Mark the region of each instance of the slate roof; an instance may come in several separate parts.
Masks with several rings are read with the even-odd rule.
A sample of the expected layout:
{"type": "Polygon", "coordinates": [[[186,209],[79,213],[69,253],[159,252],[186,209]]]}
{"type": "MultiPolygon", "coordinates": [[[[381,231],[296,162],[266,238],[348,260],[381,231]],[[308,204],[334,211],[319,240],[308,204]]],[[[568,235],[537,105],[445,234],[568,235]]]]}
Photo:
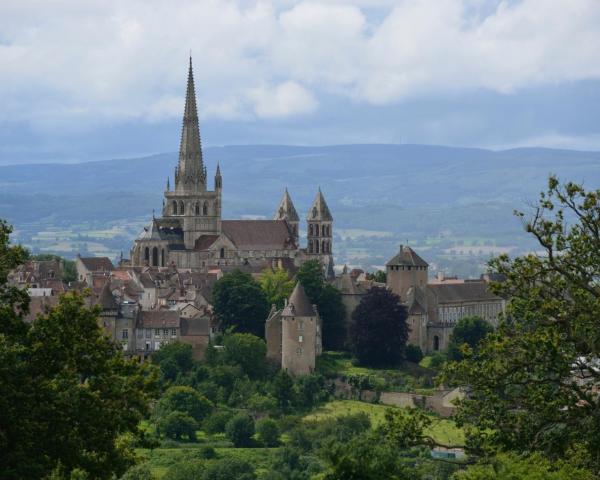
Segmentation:
{"type": "Polygon", "coordinates": [[[427,296],[437,304],[479,302],[486,301],[490,302],[502,300],[497,296],[488,290],[488,283],[481,281],[469,281],[459,284],[427,284],[427,296]]]}
{"type": "Polygon", "coordinates": [[[298,282],[295,287],[283,312],[284,317],[285,316],[314,317],[316,314],[315,310],[302,285],[298,282]]]}
{"type": "Polygon", "coordinates": [[[399,252],[390,260],[386,264],[386,266],[411,266],[428,267],[428,263],[419,256],[413,249],[408,246],[400,245],[399,252]]]}
{"type": "Polygon", "coordinates": [[[293,237],[286,222],[281,220],[222,220],[222,231],[236,246],[239,250],[262,250],[289,249],[295,247],[293,237]]]}
{"type": "Polygon", "coordinates": [[[210,247],[219,237],[218,235],[203,235],[197,239],[195,243],[194,250],[199,251],[208,250],[210,247]]]}
{"type": "Polygon", "coordinates": [[[113,270],[113,265],[111,261],[108,257],[79,257],[84,266],[90,271],[109,271],[113,270]]]}
{"type": "Polygon", "coordinates": [[[140,316],[140,322],[143,328],[176,328],[180,326],[179,312],[170,310],[151,310],[149,311],[141,311],[140,316]]]}
{"type": "MultiPolygon", "coordinates": [[[[183,242],[183,231],[179,219],[173,218],[153,218],[150,224],[143,229],[142,233],[138,236],[138,240],[165,240],[171,242],[183,242]]],[[[172,246],[169,247],[173,250],[172,246]]]]}

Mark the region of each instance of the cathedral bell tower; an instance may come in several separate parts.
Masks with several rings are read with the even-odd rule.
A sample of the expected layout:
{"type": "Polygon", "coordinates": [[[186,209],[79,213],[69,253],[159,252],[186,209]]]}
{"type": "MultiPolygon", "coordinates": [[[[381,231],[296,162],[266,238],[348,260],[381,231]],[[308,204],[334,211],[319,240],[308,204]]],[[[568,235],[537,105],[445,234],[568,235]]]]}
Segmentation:
{"type": "Polygon", "coordinates": [[[295,243],[298,247],[299,243],[299,224],[300,220],[297,212],[286,187],[284,194],[273,219],[276,220],[285,220],[287,223],[295,243]]]}
{"type": "Polygon", "coordinates": [[[308,239],[307,252],[309,258],[314,258],[319,259],[323,266],[328,277],[334,277],[333,265],[332,246],[333,234],[332,230],[333,222],[333,218],[328,207],[320,188],[307,216],[307,241],[308,239]]]}
{"type": "Polygon", "coordinates": [[[180,220],[186,249],[193,249],[197,239],[206,234],[219,234],[221,229],[221,186],[222,182],[219,166],[215,176],[215,191],[207,191],[207,172],[203,160],[200,136],[192,64],[192,60],[190,56],[186,96],[178,164],[175,170],[173,191],[167,181],[163,211],[163,217],[174,217],[180,220]]]}

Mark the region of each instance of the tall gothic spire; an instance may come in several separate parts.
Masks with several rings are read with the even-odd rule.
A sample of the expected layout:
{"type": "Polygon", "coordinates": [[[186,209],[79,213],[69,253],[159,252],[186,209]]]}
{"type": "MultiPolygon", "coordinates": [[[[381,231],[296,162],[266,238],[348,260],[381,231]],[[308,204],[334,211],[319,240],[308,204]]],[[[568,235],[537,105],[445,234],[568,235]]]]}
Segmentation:
{"type": "Polygon", "coordinates": [[[203,163],[195,91],[191,55],[190,57],[185,106],[183,121],[178,167],[176,170],[175,180],[176,190],[190,190],[205,189],[206,183],[206,170],[203,163]]]}

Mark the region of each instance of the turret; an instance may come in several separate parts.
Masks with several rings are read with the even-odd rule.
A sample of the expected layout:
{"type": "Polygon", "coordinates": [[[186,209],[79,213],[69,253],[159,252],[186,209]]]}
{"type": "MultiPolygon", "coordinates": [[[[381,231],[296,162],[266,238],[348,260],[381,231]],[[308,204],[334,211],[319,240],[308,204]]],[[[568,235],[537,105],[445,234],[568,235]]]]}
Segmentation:
{"type": "Polygon", "coordinates": [[[388,287],[402,299],[403,303],[407,301],[409,290],[413,287],[423,288],[427,285],[428,271],[428,264],[413,249],[408,246],[400,245],[399,252],[390,260],[386,263],[386,282],[388,287]]]}
{"type": "Polygon", "coordinates": [[[307,236],[308,242],[307,251],[308,255],[319,259],[325,268],[328,276],[333,276],[333,262],[332,258],[333,234],[332,228],[333,224],[333,218],[326,202],[320,188],[319,189],[315,199],[307,216],[307,236]]]}
{"type": "Polygon", "coordinates": [[[215,190],[221,190],[222,188],[222,178],[220,170],[220,165],[218,162],[215,175],[214,184],[215,190]]]}
{"type": "Polygon", "coordinates": [[[295,242],[298,246],[299,238],[299,217],[288,191],[286,187],[284,194],[277,210],[274,216],[274,220],[286,220],[295,242]]]}

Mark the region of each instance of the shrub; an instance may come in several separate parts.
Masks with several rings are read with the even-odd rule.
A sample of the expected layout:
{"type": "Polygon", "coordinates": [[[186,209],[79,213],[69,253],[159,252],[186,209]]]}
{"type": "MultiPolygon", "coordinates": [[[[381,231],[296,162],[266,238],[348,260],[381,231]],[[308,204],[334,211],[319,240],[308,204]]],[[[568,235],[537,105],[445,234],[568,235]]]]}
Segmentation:
{"type": "Polygon", "coordinates": [[[165,417],[160,419],[158,426],[160,431],[162,432],[168,437],[175,440],[179,440],[183,437],[187,437],[189,441],[196,441],[196,436],[195,432],[198,427],[197,422],[191,417],[183,412],[175,411],[170,413],[165,417]]]}
{"type": "Polygon", "coordinates": [[[255,432],[255,428],[254,421],[247,414],[238,414],[229,420],[226,426],[226,434],[229,440],[233,443],[235,447],[246,447],[251,445],[251,439],[255,432]]]}
{"type": "Polygon", "coordinates": [[[213,447],[209,445],[204,445],[197,450],[197,457],[201,459],[207,459],[207,460],[216,458],[217,457],[217,453],[214,447],[213,447]]]}
{"type": "Polygon", "coordinates": [[[203,429],[206,433],[211,434],[224,433],[227,422],[234,416],[231,412],[224,410],[220,410],[215,412],[207,418],[205,420],[203,424],[203,429]]]}
{"type": "Polygon", "coordinates": [[[211,412],[213,405],[211,402],[191,387],[183,386],[176,386],[168,389],[156,406],[155,412],[158,417],[163,417],[174,411],[184,412],[198,422],[207,416],[211,412]]]}
{"type": "Polygon", "coordinates": [[[273,419],[269,418],[265,418],[260,420],[256,424],[256,430],[259,438],[266,447],[274,447],[278,446],[279,442],[279,438],[280,432],[277,423],[273,419]]]}
{"type": "Polygon", "coordinates": [[[418,364],[423,358],[423,353],[420,347],[412,344],[408,344],[405,349],[405,357],[407,361],[418,364]]]}

